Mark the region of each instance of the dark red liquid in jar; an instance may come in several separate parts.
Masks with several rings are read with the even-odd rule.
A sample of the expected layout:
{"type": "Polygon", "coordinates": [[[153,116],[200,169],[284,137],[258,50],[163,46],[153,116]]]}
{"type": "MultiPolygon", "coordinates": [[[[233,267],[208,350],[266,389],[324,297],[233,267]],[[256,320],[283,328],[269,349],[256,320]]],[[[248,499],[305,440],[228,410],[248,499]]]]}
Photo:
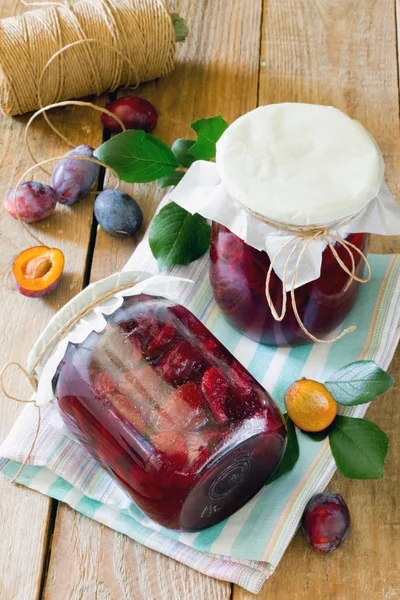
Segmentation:
{"type": "MultiPolygon", "coordinates": [[[[290,293],[287,294],[287,306],[285,318],[280,322],[275,320],[267,303],[265,292],[265,284],[270,261],[267,253],[251,247],[224,226],[213,222],[210,256],[210,279],[216,302],[231,324],[245,335],[259,342],[271,345],[292,345],[306,343],[311,341],[301,329],[295,317],[291,302],[290,293]]],[[[317,337],[330,332],[338,326],[348,314],[356,301],[359,283],[353,279],[349,285],[349,277],[340,266],[329,248],[323,251],[321,275],[318,279],[296,289],[295,296],[299,315],[307,330],[317,337]]],[[[270,282],[271,297],[279,313],[282,306],[282,282],[273,271],[270,282]]],[[[367,254],[370,235],[362,232],[347,235],[345,239],[367,254]]],[[[351,259],[346,249],[335,243],[335,249],[347,268],[351,271],[351,259]]],[[[364,265],[362,258],[356,251],[352,250],[356,267],[356,276],[362,277],[364,265]]]]}
{"type": "Polygon", "coordinates": [[[148,516],[164,526],[177,530],[196,531],[217,523],[236,511],[260,489],[279,464],[286,446],[286,431],[281,413],[269,395],[198,319],[183,307],[161,298],[141,295],[125,299],[122,307],[108,319],[107,328],[99,334],[93,332],[82,344],[69,346],[54,381],[55,392],[63,421],[87,449],[127,492],[132,499],[148,516]]]}

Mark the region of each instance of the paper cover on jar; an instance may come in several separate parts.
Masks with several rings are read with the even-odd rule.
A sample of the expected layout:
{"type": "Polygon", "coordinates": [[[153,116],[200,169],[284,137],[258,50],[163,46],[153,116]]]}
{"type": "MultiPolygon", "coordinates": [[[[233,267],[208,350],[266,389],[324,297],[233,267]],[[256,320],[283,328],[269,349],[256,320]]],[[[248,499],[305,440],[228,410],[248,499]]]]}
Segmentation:
{"type": "Polygon", "coordinates": [[[34,397],[37,405],[41,406],[55,399],[52,385],[52,381],[69,343],[79,344],[85,340],[92,331],[101,332],[107,324],[104,315],[111,315],[122,305],[124,297],[133,296],[144,293],[155,296],[161,295],[170,299],[178,298],[180,286],[193,282],[188,279],[170,276],[154,275],[145,272],[135,271],[126,271],[116,273],[87,287],[69,302],[53,317],[28,356],[27,364],[30,371],[48,343],[81,309],[106,293],[126,284],[132,283],[132,287],[118,291],[112,297],[105,300],[95,307],[77,322],[65,337],[51,346],[35,369],[38,377],[38,388],[34,397]]]}
{"type": "MultiPolygon", "coordinates": [[[[243,116],[227,129],[217,144],[217,163],[198,161],[193,164],[179,184],[171,193],[171,199],[191,213],[197,213],[226,227],[251,246],[267,252],[271,261],[281,249],[272,267],[282,281],[286,264],[286,290],[292,287],[293,274],[302,244],[285,265],[296,237],[271,226],[272,222],[298,227],[314,225],[334,232],[343,238],[347,233],[364,232],[388,235],[400,233],[400,210],[385,183],[383,158],[376,143],[363,126],[332,107],[295,104],[282,104],[259,108],[243,116]],[[310,114],[318,126],[305,128],[310,114]],[[269,225],[252,214],[267,218],[269,225]],[[263,193],[272,200],[263,202],[263,193]],[[307,190],[311,199],[307,203],[307,190]]],[[[322,254],[327,242],[323,239],[317,239],[310,242],[298,266],[295,288],[320,277],[322,254]]]]}

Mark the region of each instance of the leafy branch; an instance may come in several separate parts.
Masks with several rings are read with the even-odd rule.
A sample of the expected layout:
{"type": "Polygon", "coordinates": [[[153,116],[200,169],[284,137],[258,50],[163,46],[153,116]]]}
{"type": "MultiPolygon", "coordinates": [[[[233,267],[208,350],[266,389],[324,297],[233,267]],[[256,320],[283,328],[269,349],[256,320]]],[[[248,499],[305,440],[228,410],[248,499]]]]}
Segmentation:
{"type": "MultiPolygon", "coordinates": [[[[228,126],[220,115],[206,119],[201,119],[190,125],[196,134],[196,140],[179,138],[170,147],[159,139],[142,131],[130,130],[120,133],[101,145],[94,153],[95,157],[102,161],[115,171],[122,180],[131,183],[147,183],[155,181],[159,189],[177,185],[183,177],[187,169],[197,160],[210,160],[215,157],[217,141],[228,126]]],[[[172,202],[158,213],[152,223],[149,240],[152,252],[162,270],[175,264],[184,266],[203,255],[209,249],[211,229],[205,218],[197,214],[193,215],[172,202]]]]}
{"type": "MultiPolygon", "coordinates": [[[[324,431],[316,433],[303,432],[316,441],[322,441],[328,437],[331,450],[339,472],[347,478],[362,479],[378,479],[384,476],[384,464],[388,449],[389,442],[386,434],[374,423],[366,419],[337,415],[331,425],[324,431]]],[[[394,379],[374,362],[361,360],[348,364],[331,375],[325,383],[326,388],[334,397],[338,404],[345,406],[351,406],[369,403],[389,390],[395,383],[394,379]]],[[[295,426],[286,413],[285,416],[288,438],[285,454],[277,470],[267,483],[271,482],[293,469],[299,457],[299,448],[295,426]]]]}

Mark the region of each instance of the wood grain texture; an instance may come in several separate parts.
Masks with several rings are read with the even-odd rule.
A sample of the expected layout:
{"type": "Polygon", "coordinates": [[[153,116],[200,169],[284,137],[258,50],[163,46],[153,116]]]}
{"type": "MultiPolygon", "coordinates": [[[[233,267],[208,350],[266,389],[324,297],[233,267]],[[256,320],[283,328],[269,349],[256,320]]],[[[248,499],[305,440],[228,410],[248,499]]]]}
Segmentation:
{"type": "MultiPolygon", "coordinates": [[[[171,8],[184,16],[190,28],[190,34],[185,43],[179,47],[176,69],[169,77],[145,84],[137,90],[137,94],[151,101],[157,109],[159,117],[155,135],[170,145],[178,137],[195,138],[194,131],[189,128],[190,124],[199,118],[213,116],[220,113],[229,122],[256,106],[259,59],[259,42],[261,19],[261,0],[242,1],[204,0],[193,2],[189,0],[181,0],[168,4],[171,8]]],[[[121,268],[126,262],[141,238],[165,192],[157,190],[156,185],[136,185],[122,184],[120,188],[134,196],[143,210],[144,222],[140,235],[122,241],[105,234],[99,227],[91,274],[92,281],[100,279],[121,268]]],[[[106,179],[105,187],[111,187],[110,179],[106,179]]],[[[122,91],[119,95],[127,95],[122,91]]]]}
{"type": "MultiPolygon", "coordinates": [[[[159,120],[155,134],[165,142],[172,143],[177,137],[191,137],[190,123],[199,118],[221,113],[229,121],[256,106],[258,67],[259,37],[261,21],[261,3],[257,0],[247,3],[237,0],[231,2],[202,0],[195,2],[183,0],[174,4],[174,8],[187,19],[191,32],[187,42],[180,48],[176,70],[170,77],[141,86],[136,93],[150,100],[159,111],[159,120]]],[[[214,580],[150,550],[145,549],[131,540],[77,514],[65,506],[59,504],[44,595],[45,600],[95,600],[167,600],[229,600],[231,592],[230,584],[214,580]]],[[[95,281],[121,269],[133,251],[141,236],[123,240],[109,236],[98,228],[90,280],[95,281]]],[[[134,196],[142,208],[145,217],[144,232],[163,194],[157,191],[153,185],[132,186],[124,184],[120,187],[134,196]]],[[[106,178],[106,187],[111,187],[112,182],[106,178]]]]}
{"type": "MultiPolygon", "coordinates": [[[[335,105],[361,121],[375,136],[385,156],[387,181],[395,194],[399,191],[398,88],[397,84],[395,0],[265,0],[258,104],[286,101],[300,101],[335,105]]],[[[274,575],[257,598],[360,600],[390,600],[400,597],[399,509],[400,485],[396,470],[400,460],[398,390],[393,390],[372,407],[367,415],[388,433],[391,442],[384,481],[355,483],[336,476],[328,488],[344,495],[352,513],[352,532],[345,546],[327,558],[311,552],[298,533],[274,575]]],[[[161,116],[156,134],[170,144],[176,137],[191,137],[188,125],[197,118],[221,113],[229,121],[256,106],[261,0],[213,0],[181,0],[172,6],[187,18],[191,31],[190,39],[181,47],[177,68],[169,78],[141,86],[137,94],[152,100],[161,116]]],[[[59,505],[51,548],[49,568],[44,591],[45,600],[228,600],[232,586],[206,577],[140,545],[80,515],[65,506],[59,505]]],[[[34,301],[18,295],[5,275],[0,293],[0,311],[3,316],[0,340],[0,356],[21,361],[50,316],[81,288],[92,214],[90,198],[73,209],[63,208],[35,230],[66,253],[68,274],[59,290],[47,299],[34,301]],[[22,314],[29,316],[29,326],[18,317],[22,314]]],[[[0,600],[30,600],[38,597],[49,519],[49,499],[28,490],[8,485],[0,478],[0,561],[0,600]]],[[[0,118],[0,193],[4,193],[30,163],[23,149],[22,134],[25,118],[11,119],[0,118]]],[[[93,281],[122,268],[141,236],[124,241],[113,238],[98,230],[91,275],[93,281]]],[[[97,115],[70,109],[57,116],[67,135],[75,135],[77,141],[98,144],[101,134],[97,115]]],[[[16,253],[31,244],[7,215],[0,214],[1,251],[0,272],[6,274],[16,253]]],[[[141,203],[147,225],[162,195],[152,186],[123,186],[141,203]]],[[[33,131],[34,147],[41,158],[66,150],[39,122],[33,131]]],[[[19,408],[5,400],[0,431],[3,439],[16,416],[19,408]]],[[[374,252],[399,252],[399,244],[395,238],[374,238],[374,252]]],[[[0,16],[13,15],[17,0],[0,0],[0,16]]],[[[234,587],[234,600],[250,600],[254,596],[234,587]]],[[[15,393],[26,397],[28,389],[23,381],[17,380],[15,393]]],[[[390,370],[399,380],[400,360],[398,355],[390,370]]]]}
{"type": "MultiPolygon", "coordinates": [[[[387,0],[269,0],[265,4],[263,30],[262,57],[266,64],[261,70],[259,104],[290,101],[331,104],[361,121],[375,137],[384,155],[387,181],[395,196],[399,190],[398,168],[400,155],[399,138],[397,70],[394,2],[387,0]]],[[[330,556],[320,556],[310,551],[300,531],[295,537],[274,574],[258,596],[260,600],[282,597],[297,600],[313,599],[358,600],[389,600],[400,597],[400,551],[399,538],[400,516],[399,510],[400,482],[398,475],[400,448],[398,433],[400,429],[399,390],[395,388],[371,407],[367,416],[389,434],[390,444],[384,479],[380,481],[351,481],[336,474],[327,490],[341,493],[348,503],[352,518],[351,533],[344,546],[330,556]]],[[[374,236],[373,252],[400,252],[399,239],[374,236]]],[[[398,381],[400,376],[400,357],[398,353],[389,370],[398,381]]],[[[249,600],[255,597],[235,587],[233,600],[249,600]]]]}
{"type": "MultiPolygon", "coordinates": [[[[59,308],[81,289],[92,216],[92,197],[85,200],[73,210],[61,207],[47,220],[31,227],[47,245],[61,248],[66,256],[66,271],[58,290],[49,296],[42,299],[25,298],[17,292],[10,276],[12,263],[16,255],[24,249],[37,244],[25,234],[20,225],[0,208],[0,242],[1,246],[0,263],[1,284],[0,293],[0,347],[1,365],[10,360],[15,360],[24,364],[29,351],[50,318],[59,308]]],[[[5,600],[32,600],[38,598],[47,542],[51,500],[22,486],[10,485],[2,476],[0,482],[0,599],[5,600]]],[[[0,199],[9,191],[32,162],[24,146],[23,134],[27,116],[12,119],[0,116],[0,199]]],[[[83,119],[86,142],[96,145],[101,141],[102,131],[97,113],[72,108],[54,115],[53,120],[65,132],[79,142],[79,132],[75,125],[83,119]]],[[[38,159],[63,154],[68,148],[53,135],[40,118],[33,127],[31,132],[32,146],[38,159]]],[[[23,406],[2,397],[0,440],[4,439],[23,406]]],[[[6,378],[6,384],[18,397],[27,398],[32,394],[28,384],[22,376],[11,372],[6,378]]],[[[16,0],[0,1],[0,17],[8,17],[21,10],[16,0]]],[[[38,171],[28,177],[48,183],[49,178],[38,171]]]]}
{"type": "Polygon", "coordinates": [[[133,542],[126,536],[119,534],[75,512],[70,508],[63,506],[58,511],[53,540],[50,566],[44,594],[44,600],[52,599],[63,600],[151,600],[161,599],[176,600],[227,600],[230,596],[230,585],[210,578],[185,567],[181,564],[133,542]]]}

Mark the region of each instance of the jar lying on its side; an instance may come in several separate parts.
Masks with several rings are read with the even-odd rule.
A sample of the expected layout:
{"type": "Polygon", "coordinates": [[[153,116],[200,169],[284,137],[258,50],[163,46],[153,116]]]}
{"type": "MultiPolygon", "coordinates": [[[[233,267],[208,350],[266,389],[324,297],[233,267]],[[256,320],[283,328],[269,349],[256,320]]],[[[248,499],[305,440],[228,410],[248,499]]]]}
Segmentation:
{"type": "MultiPolygon", "coordinates": [[[[210,255],[210,279],[216,302],[231,324],[251,338],[259,342],[272,345],[278,345],[308,343],[310,339],[300,326],[295,316],[289,291],[287,295],[286,313],[282,321],[275,321],[266,298],[266,279],[271,260],[267,253],[250,246],[224,226],[213,222],[210,255]]],[[[360,285],[355,279],[349,280],[349,276],[341,267],[329,247],[325,247],[322,257],[321,276],[295,290],[296,305],[301,320],[307,330],[317,337],[327,334],[341,324],[355,303],[360,285]]],[[[273,270],[270,282],[271,298],[279,314],[282,308],[282,282],[273,270]]],[[[367,255],[370,234],[356,233],[346,235],[346,240],[367,255]]],[[[340,258],[350,271],[352,266],[350,256],[343,246],[335,244],[335,249],[340,258]]],[[[356,267],[355,275],[362,278],[364,261],[355,250],[351,250],[356,267]]]]}
{"type": "Polygon", "coordinates": [[[107,318],[106,328],[100,333],[93,332],[79,345],[70,344],[53,382],[53,386],[63,421],[70,430],[148,516],[163,526],[178,530],[196,531],[217,523],[232,514],[257,493],[277,467],[284,453],[286,442],[286,430],[282,414],[270,396],[199,320],[185,308],[162,298],[142,294],[125,298],[122,307],[107,318]]]}

